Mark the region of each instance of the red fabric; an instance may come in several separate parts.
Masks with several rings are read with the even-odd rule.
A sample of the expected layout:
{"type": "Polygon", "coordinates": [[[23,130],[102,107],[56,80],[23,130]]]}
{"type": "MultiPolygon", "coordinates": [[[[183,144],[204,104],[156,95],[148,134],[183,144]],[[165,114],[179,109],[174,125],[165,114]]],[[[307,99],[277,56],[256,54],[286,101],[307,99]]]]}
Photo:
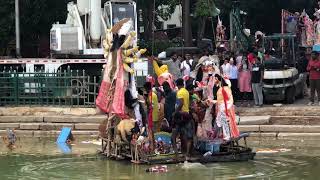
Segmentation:
{"type": "Polygon", "coordinates": [[[236,123],[236,119],[235,114],[234,105],[230,110],[229,124],[231,133],[231,137],[234,138],[235,138],[239,137],[240,133],[236,123]]]}
{"type": "Polygon", "coordinates": [[[111,85],[110,82],[102,81],[99,91],[96,101],[96,104],[98,108],[102,110],[102,111],[106,113],[109,112],[108,104],[110,101],[111,100],[107,98],[108,94],[107,92],[109,91],[111,85]]]}
{"type": "Polygon", "coordinates": [[[110,72],[112,71],[112,67],[117,65],[113,63],[116,63],[117,59],[108,59],[108,61],[106,65],[105,66],[103,77],[99,91],[99,93],[96,100],[96,106],[106,113],[109,113],[113,97],[113,95],[114,91],[111,91],[111,79],[113,79],[113,77],[110,77],[110,72]]]}
{"type": "Polygon", "coordinates": [[[115,90],[112,103],[111,113],[116,114],[120,117],[125,117],[125,100],[124,96],[125,90],[124,70],[122,60],[122,51],[120,48],[117,53],[117,66],[118,68],[116,76],[116,80],[115,90]]]}
{"type": "Polygon", "coordinates": [[[230,99],[227,93],[224,89],[223,87],[222,92],[222,94],[224,98],[224,102],[226,113],[226,115],[229,120],[229,122],[231,137],[235,138],[239,136],[240,134],[239,130],[237,126],[236,121],[234,106],[233,106],[229,109],[227,109],[227,101],[230,99]]]}
{"type": "MultiPolygon", "coordinates": [[[[152,131],[153,125],[153,118],[152,114],[153,110],[152,103],[152,88],[148,95],[148,99],[146,100],[150,100],[149,110],[148,119],[148,125],[149,129],[151,129],[152,131]]],[[[151,82],[151,87],[153,87],[155,83],[155,81],[153,77],[149,75],[147,77],[147,81],[150,82],[151,82]]]]}
{"type": "Polygon", "coordinates": [[[308,67],[307,65],[307,70],[310,72],[309,77],[311,80],[315,80],[320,79],[320,60],[309,60],[308,67]],[[317,70],[318,68],[319,70],[319,71],[317,70]]]}
{"type": "Polygon", "coordinates": [[[148,96],[149,96],[150,103],[149,108],[148,121],[148,125],[149,129],[152,129],[153,127],[153,123],[152,110],[153,112],[152,103],[152,91],[151,91],[148,96]]]}
{"type": "Polygon", "coordinates": [[[255,58],[253,54],[251,53],[249,54],[248,55],[248,59],[249,63],[251,63],[252,64],[255,60],[255,58]]]}

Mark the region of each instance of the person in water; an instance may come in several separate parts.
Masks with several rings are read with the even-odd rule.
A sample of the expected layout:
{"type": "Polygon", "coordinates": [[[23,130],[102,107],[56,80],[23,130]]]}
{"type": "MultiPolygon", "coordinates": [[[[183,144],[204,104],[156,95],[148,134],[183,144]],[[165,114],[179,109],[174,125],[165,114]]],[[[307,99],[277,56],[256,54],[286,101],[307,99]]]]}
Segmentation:
{"type": "Polygon", "coordinates": [[[15,144],[17,139],[14,129],[10,130],[11,129],[7,129],[7,136],[2,138],[4,139],[3,140],[5,144],[6,144],[9,149],[13,149],[15,148],[15,144]]]}

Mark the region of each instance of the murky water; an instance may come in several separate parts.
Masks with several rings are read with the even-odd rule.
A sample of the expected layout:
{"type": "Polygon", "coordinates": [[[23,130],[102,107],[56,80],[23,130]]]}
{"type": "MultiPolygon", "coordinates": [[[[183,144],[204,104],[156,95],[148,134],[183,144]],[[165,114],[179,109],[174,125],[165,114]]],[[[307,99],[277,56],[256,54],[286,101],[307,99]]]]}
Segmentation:
{"type": "Polygon", "coordinates": [[[202,180],[223,179],[311,179],[309,180],[319,179],[320,175],[320,145],[315,141],[305,141],[297,140],[295,141],[281,140],[255,139],[251,139],[249,144],[257,150],[268,148],[275,149],[282,148],[291,149],[287,152],[267,154],[257,154],[254,161],[235,163],[218,163],[202,165],[200,164],[191,164],[168,165],[169,172],[161,174],[146,173],[145,170],[150,166],[142,165],[134,165],[129,163],[110,161],[105,159],[97,154],[98,145],[90,144],[83,144],[80,140],[73,145],[71,154],[63,154],[52,139],[22,139],[17,143],[18,148],[10,152],[1,141],[0,148],[0,180],[11,179],[31,180],[36,179],[120,179],[167,180],[185,180],[190,179],[194,180],[197,178],[202,180]]]}

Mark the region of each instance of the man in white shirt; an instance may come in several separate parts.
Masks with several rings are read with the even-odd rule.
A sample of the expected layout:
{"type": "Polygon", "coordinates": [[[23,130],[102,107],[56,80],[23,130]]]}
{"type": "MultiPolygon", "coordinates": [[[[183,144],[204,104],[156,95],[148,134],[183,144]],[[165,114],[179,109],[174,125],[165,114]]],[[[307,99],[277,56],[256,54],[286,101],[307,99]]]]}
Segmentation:
{"type": "Polygon", "coordinates": [[[238,67],[236,66],[234,61],[233,58],[231,58],[229,64],[230,62],[230,76],[229,78],[231,82],[231,87],[234,100],[237,100],[239,96],[238,83],[238,67]]]}
{"type": "Polygon", "coordinates": [[[227,57],[224,61],[224,63],[221,67],[223,75],[224,77],[225,75],[228,79],[230,76],[230,67],[229,60],[227,57]]]}
{"type": "Polygon", "coordinates": [[[181,63],[180,68],[181,72],[182,70],[182,75],[185,76],[190,76],[191,70],[192,72],[193,59],[192,59],[190,54],[186,54],[185,56],[185,60],[181,63]]]}

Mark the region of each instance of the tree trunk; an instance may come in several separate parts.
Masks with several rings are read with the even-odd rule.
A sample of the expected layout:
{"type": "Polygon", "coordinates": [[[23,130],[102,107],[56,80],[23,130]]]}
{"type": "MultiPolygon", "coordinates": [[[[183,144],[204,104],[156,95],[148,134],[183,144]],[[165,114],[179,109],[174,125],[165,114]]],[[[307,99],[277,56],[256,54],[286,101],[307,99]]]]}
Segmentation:
{"type": "Polygon", "coordinates": [[[207,17],[200,17],[198,23],[197,39],[197,47],[199,47],[200,49],[201,41],[203,39],[206,25],[206,21],[207,17]]]}
{"type": "Polygon", "coordinates": [[[188,47],[192,46],[192,37],[191,28],[190,11],[190,0],[183,0],[182,2],[183,20],[183,24],[182,22],[183,28],[183,32],[184,44],[187,48],[188,47]]]}
{"type": "Polygon", "coordinates": [[[153,36],[153,24],[154,10],[153,3],[149,2],[151,3],[148,3],[148,8],[145,9],[145,13],[143,14],[147,17],[146,18],[144,25],[144,37],[146,41],[151,41],[153,36]]]}

